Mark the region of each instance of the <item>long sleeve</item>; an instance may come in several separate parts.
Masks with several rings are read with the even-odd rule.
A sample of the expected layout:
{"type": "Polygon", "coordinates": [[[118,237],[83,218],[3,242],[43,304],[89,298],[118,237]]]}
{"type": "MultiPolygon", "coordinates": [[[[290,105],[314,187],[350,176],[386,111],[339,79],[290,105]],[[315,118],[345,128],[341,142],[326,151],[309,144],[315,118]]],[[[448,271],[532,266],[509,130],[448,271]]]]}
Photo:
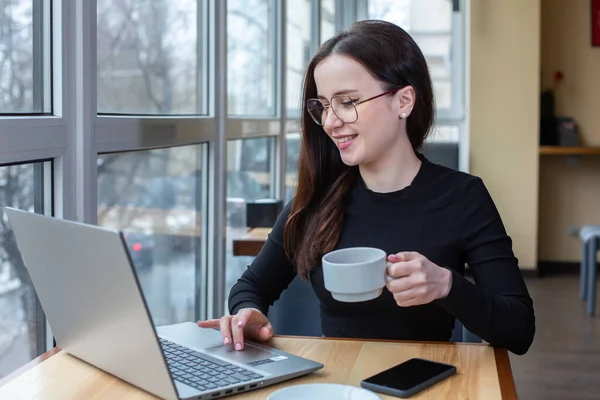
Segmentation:
{"type": "Polygon", "coordinates": [[[527,352],[533,341],[535,333],[535,319],[532,300],[529,294],[512,250],[512,241],[506,232],[496,207],[481,179],[473,178],[466,185],[463,202],[461,227],[464,253],[464,261],[471,267],[475,285],[453,270],[451,289],[447,297],[437,302],[462,322],[467,329],[492,345],[505,348],[514,353],[521,355],[527,352]]]}
{"type": "Polygon", "coordinates": [[[252,307],[260,309],[266,316],[270,306],[276,301],[294,278],[296,274],[295,268],[285,254],[283,243],[283,237],[285,224],[290,212],[291,206],[290,201],[279,216],[261,251],[231,289],[228,302],[230,314],[235,314],[240,308],[252,307]]]}

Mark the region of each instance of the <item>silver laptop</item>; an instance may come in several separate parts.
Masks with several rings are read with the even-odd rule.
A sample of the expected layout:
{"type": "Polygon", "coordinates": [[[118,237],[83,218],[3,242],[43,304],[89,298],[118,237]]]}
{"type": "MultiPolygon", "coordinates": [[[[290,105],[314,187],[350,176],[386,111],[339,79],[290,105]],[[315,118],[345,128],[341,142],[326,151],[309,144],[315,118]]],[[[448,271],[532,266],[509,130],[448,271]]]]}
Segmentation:
{"type": "Polygon", "coordinates": [[[213,399],[260,388],[316,371],[324,365],[257,343],[247,341],[243,352],[223,344],[219,330],[200,328],[193,322],[154,327],[123,237],[120,232],[99,227],[35,214],[5,207],[6,212],[28,271],[59,347],[78,358],[153,394],[166,399],[213,399]]]}

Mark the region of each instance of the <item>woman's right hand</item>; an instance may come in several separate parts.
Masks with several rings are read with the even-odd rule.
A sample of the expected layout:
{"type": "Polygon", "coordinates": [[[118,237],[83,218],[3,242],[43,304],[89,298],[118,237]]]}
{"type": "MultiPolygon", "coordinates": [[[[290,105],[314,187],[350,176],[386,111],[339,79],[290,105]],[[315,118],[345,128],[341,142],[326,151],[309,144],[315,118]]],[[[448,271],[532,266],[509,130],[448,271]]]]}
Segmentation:
{"type": "Polygon", "coordinates": [[[269,320],[260,310],[253,308],[242,308],[234,316],[228,315],[221,318],[197,322],[197,325],[203,328],[215,328],[220,329],[224,344],[227,345],[233,343],[236,350],[242,350],[244,346],[244,338],[257,341],[265,341],[269,339],[273,336],[273,329],[269,320]]]}

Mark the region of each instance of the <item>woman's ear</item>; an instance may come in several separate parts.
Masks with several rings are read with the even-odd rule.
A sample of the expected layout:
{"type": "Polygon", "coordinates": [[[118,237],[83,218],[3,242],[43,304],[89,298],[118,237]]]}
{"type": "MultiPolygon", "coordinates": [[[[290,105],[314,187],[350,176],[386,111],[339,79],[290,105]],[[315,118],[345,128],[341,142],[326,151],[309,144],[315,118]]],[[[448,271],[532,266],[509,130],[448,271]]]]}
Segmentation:
{"type": "Polygon", "coordinates": [[[396,100],[398,103],[398,118],[403,119],[407,118],[411,113],[414,107],[415,102],[416,98],[416,94],[412,86],[406,86],[398,91],[395,95],[396,100]]]}

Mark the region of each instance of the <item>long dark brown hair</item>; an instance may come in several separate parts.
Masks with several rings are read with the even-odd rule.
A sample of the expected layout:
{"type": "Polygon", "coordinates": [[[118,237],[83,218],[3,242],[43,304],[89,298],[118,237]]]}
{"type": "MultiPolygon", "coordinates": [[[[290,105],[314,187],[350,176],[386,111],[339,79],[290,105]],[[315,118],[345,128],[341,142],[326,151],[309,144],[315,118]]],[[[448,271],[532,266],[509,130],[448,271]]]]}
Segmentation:
{"type": "Polygon", "coordinates": [[[361,21],[354,24],[347,30],[338,34],[324,43],[308,65],[304,78],[301,121],[302,133],[302,142],[298,163],[298,186],[284,232],[284,247],[287,255],[294,263],[300,276],[307,280],[310,271],[319,261],[320,257],[334,248],[338,241],[342,230],[346,195],[358,176],[358,167],[350,167],[344,164],[337,148],[321,127],[314,122],[307,111],[306,99],[318,97],[314,76],[314,70],[317,64],[332,54],[347,56],[362,64],[376,79],[383,83],[384,91],[411,85],[415,92],[415,105],[407,121],[407,134],[413,149],[418,151],[427,135],[433,122],[434,104],[432,86],[426,61],[421,51],[409,34],[394,24],[382,21],[361,21]]]}

